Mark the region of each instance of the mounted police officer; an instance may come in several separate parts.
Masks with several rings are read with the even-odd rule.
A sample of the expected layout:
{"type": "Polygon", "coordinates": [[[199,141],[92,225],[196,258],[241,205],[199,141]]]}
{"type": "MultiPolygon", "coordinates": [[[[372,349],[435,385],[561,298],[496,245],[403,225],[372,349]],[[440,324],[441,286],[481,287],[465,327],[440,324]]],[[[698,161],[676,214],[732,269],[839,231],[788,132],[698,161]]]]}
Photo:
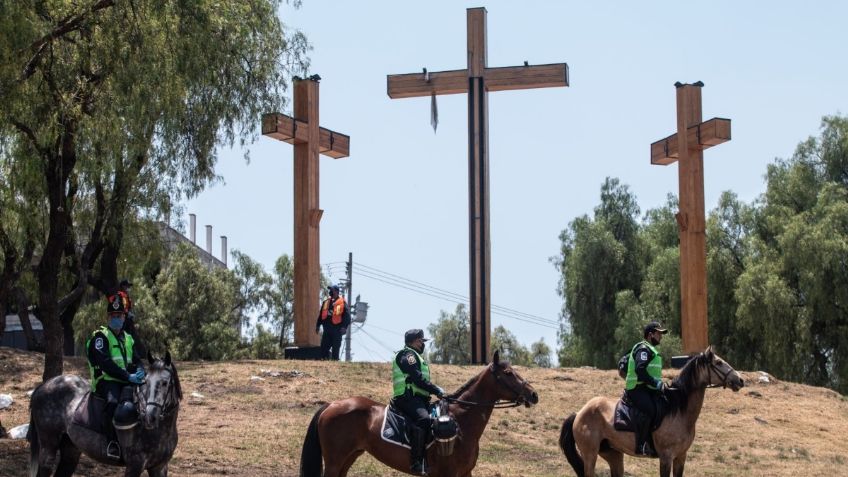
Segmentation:
{"type": "Polygon", "coordinates": [[[636,419],[636,453],[651,456],[656,455],[651,443],[650,437],[652,426],[659,413],[664,385],[662,378],[662,358],[657,347],[668,330],[663,328],[657,321],[648,323],[645,327],[643,334],[644,340],[634,346],[629,356],[626,379],[625,398],[635,407],[644,414],[643,419],[636,419]]]}
{"type": "Polygon", "coordinates": [[[411,473],[419,475],[426,475],[424,464],[426,437],[431,425],[431,420],[428,408],[431,393],[442,399],[445,394],[444,390],[430,381],[430,373],[428,364],[422,355],[424,350],[426,340],[422,329],[413,329],[405,332],[405,347],[397,353],[393,363],[393,397],[391,405],[406,415],[410,423],[416,424],[409,426],[409,431],[411,443],[411,473]]]}
{"type": "Polygon", "coordinates": [[[323,326],[323,332],[321,340],[321,355],[322,359],[328,359],[339,360],[340,350],[342,338],[347,331],[350,324],[350,310],[348,305],[343,296],[340,296],[338,285],[330,285],[328,288],[329,296],[322,304],[316,324],[316,334],[323,326]]]}
{"type": "Polygon", "coordinates": [[[90,374],[92,392],[106,401],[104,416],[111,437],[106,450],[107,456],[114,459],[121,459],[121,452],[119,442],[119,433],[127,434],[137,423],[137,413],[132,400],[132,389],[130,384],[140,385],[146,375],[135,347],[133,337],[123,331],[126,315],[126,301],[117,293],[107,296],[107,306],[108,326],[103,326],[96,330],[86,344],[88,363],[90,374]]]}

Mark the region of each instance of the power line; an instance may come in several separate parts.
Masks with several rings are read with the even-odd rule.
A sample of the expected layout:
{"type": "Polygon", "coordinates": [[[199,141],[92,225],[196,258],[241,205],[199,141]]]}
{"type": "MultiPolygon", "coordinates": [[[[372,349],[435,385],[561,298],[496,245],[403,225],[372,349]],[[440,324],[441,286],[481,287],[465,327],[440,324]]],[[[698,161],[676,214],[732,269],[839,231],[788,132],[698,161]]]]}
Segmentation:
{"type": "MultiPolygon", "coordinates": [[[[468,304],[467,298],[461,295],[434,287],[412,280],[400,277],[404,282],[390,277],[396,275],[385,272],[371,272],[371,269],[376,270],[372,267],[367,267],[370,270],[357,270],[357,273],[367,278],[424,295],[458,304],[468,304]],[[421,288],[427,288],[423,291],[421,288]]],[[[558,322],[508,308],[492,305],[492,313],[503,317],[541,326],[546,328],[558,330],[560,326],[558,322]]],[[[359,264],[363,269],[367,266],[359,264]]]]}
{"type": "MultiPolygon", "coordinates": [[[[457,303],[467,303],[470,299],[466,296],[407,278],[363,264],[356,262],[358,266],[366,269],[376,275],[388,279],[391,277],[407,285],[421,287],[427,289],[432,292],[440,294],[442,299],[451,300],[457,303]]],[[[558,321],[527,313],[501,306],[492,304],[493,310],[500,310],[502,316],[512,317],[521,316],[527,319],[522,321],[532,320],[537,322],[544,323],[558,327],[559,323],[558,321]]],[[[356,273],[363,273],[359,269],[356,273]]],[[[416,289],[415,291],[421,291],[416,289]]]]}

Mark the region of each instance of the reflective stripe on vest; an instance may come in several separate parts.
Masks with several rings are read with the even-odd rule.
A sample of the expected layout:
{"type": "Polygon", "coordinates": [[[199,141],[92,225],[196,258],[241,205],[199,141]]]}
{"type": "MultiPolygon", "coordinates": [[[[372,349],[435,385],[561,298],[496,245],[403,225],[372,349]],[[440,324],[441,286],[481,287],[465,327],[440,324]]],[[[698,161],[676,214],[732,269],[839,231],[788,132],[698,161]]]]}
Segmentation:
{"type": "Polygon", "coordinates": [[[633,390],[638,385],[645,385],[650,389],[656,390],[654,382],[646,383],[639,381],[635,371],[635,362],[634,353],[639,346],[644,345],[654,353],[654,357],[649,363],[647,367],[648,375],[656,380],[662,378],[662,358],[657,349],[646,341],[635,344],[629,355],[625,390],[633,390]]]}
{"type": "Polygon", "coordinates": [[[430,376],[429,365],[421,356],[417,351],[409,347],[406,347],[397,353],[393,362],[393,397],[397,397],[406,393],[407,389],[411,389],[413,395],[418,395],[429,398],[430,392],[422,389],[408,381],[408,375],[403,372],[397,363],[397,359],[400,354],[408,350],[413,352],[418,360],[419,365],[419,369],[425,381],[430,381],[430,376]]]}
{"type": "MultiPolygon", "coordinates": [[[[335,325],[338,325],[342,323],[343,314],[344,310],[344,300],[342,296],[339,296],[334,303],[333,307],[331,323],[335,325]]],[[[320,317],[322,321],[326,320],[329,315],[329,304],[332,298],[328,298],[323,302],[321,310],[320,317]]]]}
{"type": "MultiPolygon", "coordinates": [[[[91,340],[96,334],[101,333],[106,337],[109,348],[109,354],[113,362],[120,368],[126,371],[129,362],[132,358],[133,354],[134,339],[128,333],[124,333],[124,342],[123,346],[111,330],[104,326],[95,331],[86,343],[86,349],[88,351],[91,340]]],[[[113,377],[102,371],[98,366],[94,366],[89,359],[88,363],[90,374],[92,391],[95,391],[97,384],[102,380],[124,383],[128,381],[113,377]]]]}

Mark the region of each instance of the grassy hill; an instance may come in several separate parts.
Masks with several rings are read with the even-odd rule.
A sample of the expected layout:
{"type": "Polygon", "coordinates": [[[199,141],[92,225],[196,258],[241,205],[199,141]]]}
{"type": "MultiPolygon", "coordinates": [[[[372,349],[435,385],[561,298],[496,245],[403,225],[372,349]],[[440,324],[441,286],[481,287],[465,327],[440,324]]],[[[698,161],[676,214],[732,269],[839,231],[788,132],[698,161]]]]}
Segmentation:
{"type": "MultiPolygon", "coordinates": [[[[177,364],[186,397],[182,404],[179,422],[180,440],[169,475],[180,476],[226,475],[252,477],[297,475],[301,443],[309,420],[320,403],[360,394],[384,402],[391,394],[390,364],[289,361],[241,361],[216,363],[182,362],[177,364]]],[[[695,441],[689,453],[685,475],[712,476],[758,475],[777,476],[816,475],[848,475],[848,398],[830,390],[769,379],[769,383],[759,381],[759,372],[742,372],[747,386],[737,393],[721,388],[708,390],[695,441]]],[[[542,369],[516,368],[539,391],[540,403],[537,407],[496,410],[483,437],[475,477],[550,476],[574,475],[557,446],[560,425],[567,415],[579,409],[591,396],[620,396],[623,382],[614,372],[585,368],[542,369]]],[[[16,400],[10,408],[0,411],[0,420],[7,429],[28,422],[28,392],[41,380],[42,355],[0,348],[0,393],[11,394],[16,400]]],[[[26,476],[28,464],[28,444],[22,440],[1,439],[0,444],[0,476],[26,476]]],[[[435,382],[452,391],[483,369],[475,366],[431,366],[435,382]]],[[[350,476],[401,476],[368,456],[361,457],[350,472],[350,476]]],[[[624,457],[627,475],[658,475],[658,461],[624,457]]],[[[120,469],[101,466],[83,457],[77,475],[122,476],[120,469]]],[[[84,361],[74,358],[66,363],[66,372],[87,375],[84,361]]],[[[605,463],[599,463],[600,475],[609,475],[605,463]]],[[[664,372],[670,379],[675,371],[664,372]]]]}

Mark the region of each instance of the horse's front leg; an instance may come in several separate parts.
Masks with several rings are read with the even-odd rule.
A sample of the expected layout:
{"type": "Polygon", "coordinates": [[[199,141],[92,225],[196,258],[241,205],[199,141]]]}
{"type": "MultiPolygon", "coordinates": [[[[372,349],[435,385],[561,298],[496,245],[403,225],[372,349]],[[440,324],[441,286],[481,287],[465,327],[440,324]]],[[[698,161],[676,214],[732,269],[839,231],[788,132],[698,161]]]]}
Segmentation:
{"type": "Polygon", "coordinates": [[[660,456],[660,477],[671,477],[672,457],[666,456],[660,456]]]}
{"type": "Polygon", "coordinates": [[[683,475],[685,463],[687,455],[687,451],[683,451],[683,452],[674,458],[673,467],[673,477],[682,477],[683,475]]]}
{"type": "Polygon", "coordinates": [[[144,465],[139,462],[129,461],[131,462],[127,462],[126,469],[125,467],[124,477],[140,477],[144,471],[144,465]]]}
{"type": "Polygon", "coordinates": [[[159,466],[151,468],[147,470],[149,477],[167,477],[168,473],[168,462],[159,466]]]}

